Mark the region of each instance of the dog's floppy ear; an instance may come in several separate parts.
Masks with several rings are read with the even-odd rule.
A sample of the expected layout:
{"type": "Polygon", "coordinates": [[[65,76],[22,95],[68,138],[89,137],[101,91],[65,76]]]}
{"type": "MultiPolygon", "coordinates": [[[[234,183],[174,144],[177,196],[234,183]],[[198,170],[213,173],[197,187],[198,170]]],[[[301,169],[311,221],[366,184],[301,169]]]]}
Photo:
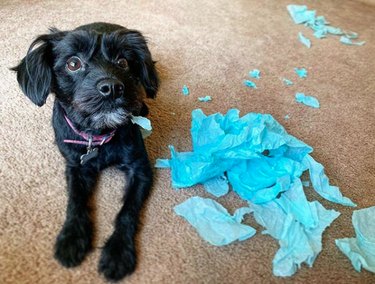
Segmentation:
{"type": "Polygon", "coordinates": [[[51,34],[41,35],[34,40],[30,46],[26,56],[21,61],[19,65],[10,69],[17,72],[17,80],[22,90],[29,99],[38,106],[42,106],[44,104],[51,89],[52,79],[52,66],[53,62],[52,55],[52,42],[60,33],[55,29],[51,29],[51,34]],[[39,45],[38,47],[34,49],[35,45],[39,45]]]}
{"type": "Polygon", "coordinates": [[[155,61],[152,60],[151,54],[147,46],[147,42],[141,33],[135,30],[128,30],[125,35],[127,45],[130,46],[136,63],[134,67],[136,74],[144,88],[146,92],[147,97],[151,98],[155,98],[159,85],[159,80],[157,72],[155,66],[155,61]]]}

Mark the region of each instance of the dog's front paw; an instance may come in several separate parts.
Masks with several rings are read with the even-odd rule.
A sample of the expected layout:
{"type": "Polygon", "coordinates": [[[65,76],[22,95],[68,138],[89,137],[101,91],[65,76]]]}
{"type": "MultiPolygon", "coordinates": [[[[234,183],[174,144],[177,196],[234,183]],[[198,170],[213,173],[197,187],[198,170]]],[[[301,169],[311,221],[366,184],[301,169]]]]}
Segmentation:
{"type": "Polygon", "coordinates": [[[58,236],[56,241],[55,248],[55,252],[54,256],[63,266],[68,267],[73,267],[79,265],[84,259],[87,254],[92,248],[92,229],[90,224],[83,225],[77,222],[71,222],[70,224],[65,224],[58,236]]]}
{"type": "Polygon", "coordinates": [[[135,270],[136,264],[136,256],[134,246],[127,243],[121,238],[114,235],[112,235],[108,240],[105,245],[102,252],[99,264],[99,272],[105,276],[107,280],[114,281],[120,280],[127,275],[131,274],[135,270]]]}

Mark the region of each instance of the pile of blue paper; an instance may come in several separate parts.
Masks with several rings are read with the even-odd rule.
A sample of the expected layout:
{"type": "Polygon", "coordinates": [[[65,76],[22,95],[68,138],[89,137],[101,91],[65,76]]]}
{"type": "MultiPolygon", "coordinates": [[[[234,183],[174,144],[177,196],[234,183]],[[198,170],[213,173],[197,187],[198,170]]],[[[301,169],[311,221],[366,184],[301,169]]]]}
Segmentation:
{"type": "Polygon", "coordinates": [[[175,207],[176,213],[189,221],[204,239],[215,245],[224,245],[236,240],[243,240],[252,236],[255,232],[250,226],[240,223],[244,214],[252,212],[257,222],[267,229],[263,233],[269,234],[279,241],[280,248],[273,261],[273,273],[278,276],[292,276],[303,262],[311,266],[322,248],[321,239],[323,231],[341,213],[326,209],[317,201],[308,201],[305,195],[301,178],[302,173],[308,170],[313,188],[325,199],[348,206],[356,206],[350,199],[343,197],[338,188],[330,185],[322,165],[315,161],[310,154],[313,148],[286,132],[284,128],[270,114],[249,113],[241,117],[238,109],[231,109],[225,115],[218,113],[207,116],[199,109],[192,112],[192,123],[191,132],[193,148],[192,152],[178,152],[170,145],[171,159],[158,159],[156,167],[171,169],[172,185],[176,188],[190,187],[197,184],[203,184],[206,190],[217,197],[225,195],[229,189],[228,182],[241,199],[248,201],[249,207],[238,209],[233,217],[215,200],[194,197],[175,207]]]}

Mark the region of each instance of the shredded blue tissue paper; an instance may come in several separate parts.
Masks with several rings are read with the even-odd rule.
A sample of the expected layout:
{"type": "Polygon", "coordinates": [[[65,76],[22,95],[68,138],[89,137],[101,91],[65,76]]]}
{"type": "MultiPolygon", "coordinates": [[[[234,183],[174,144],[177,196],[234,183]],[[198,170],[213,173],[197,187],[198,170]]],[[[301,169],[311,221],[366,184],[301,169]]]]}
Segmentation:
{"type": "Polygon", "coordinates": [[[255,69],[249,72],[249,76],[253,78],[260,79],[260,71],[257,69],[255,69]]]}
{"type": "Polygon", "coordinates": [[[288,11],[295,24],[303,24],[310,28],[314,31],[314,36],[319,39],[324,38],[329,34],[343,36],[347,39],[340,39],[341,42],[345,44],[358,45],[363,45],[365,42],[353,43],[347,43],[352,41],[350,39],[357,38],[357,34],[353,32],[346,32],[341,29],[336,27],[330,26],[328,21],[326,20],[324,16],[316,16],[316,10],[308,10],[306,5],[294,5],[292,4],[287,6],[288,11]]]}
{"type": "Polygon", "coordinates": [[[237,240],[245,240],[253,236],[257,231],[248,225],[241,224],[244,215],[250,213],[250,208],[245,207],[243,208],[237,209],[232,217],[223,206],[213,200],[199,197],[192,197],[182,203],[174,207],[176,214],[185,218],[197,231],[203,239],[212,244],[217,246],[226,245],[237,240]]]}
{"type": "Polygon", "coordinates": [[[130,119],[131,119],[132,123],[139,125],[142,128],[140,128],[142,135],[143,138],[147,138],[150,134],[151,136],[152,130],[151,121],[145,117],[139,116],[134,116],[132,115],[130,119]]]}
{"type": "Polygon", "coordinates": [[[340,42],[347,45],[356,45],[360,46],[365,44],[365,41],[358,42],[354,42],[351,40],[352,39],[346,36],[341,36],[340,38],[340,42]]]}
{"type": "Polygon", "coordinates": [[[244,80],[244,85],[248,87],[256,89],[257,87],[255,83],[249,80],[244,80]]]}
{"type": "Polygon", "coordinates": [[[300,42],[306,46],[306,47],[310,48],[311,46],[311,41],[307,38],[300,32],[299,31],[298,37],[300,42]]]}
{"type": "Polygon", "coordinates": [[[204,97],[200,97],[197,99],[201,102],[208,102],[212,100],[211,96],[206,96],[204,97]]]}
{"type": "Polygon", "coordinates": [[[295,73],[301,78],[306,78],[307,76],[307,70],[304,68],[294,68],[295,73]]]}
{"type": "Polygon", "coordinates": [[[307,96],[303,93],[296,93],[295,98],[296,101],[303,104],[314,108],[318,108],[320,107],[320,103],[319,102],[315,97],[311,96],[307,96]]]}
{"type": "MultiPolygon", "coordinates": [[[[192,121],[191,132],[193,148],[192,152],[177,152],[174,147],[170,145],[171,159],[167,160],[158,160],[157,165],[166,168],[171,167],[172,184],[174,188],[190,187],[199,184],[203,184],[205,189],[216,197],[226,194],[229,189],[227,181],[239,197],[249,202],[250,208],[258,222],[265,227],[272,236],[280,241],[280,249],[274,260],[274,275],[285,276],[292,275],[303,261],[311,266],[321,249],[321,236],[325,228],[338,216],[338,212],[326,210],[318,201],[311,202],[307,201],[300,178],[303,172],[309,171],[312,187],[324,198],[333,202],[345,205],[356,206],[350,199],[343,197],[338,188],[330,185],[322,165],[316,162],[309,154],[314,150],[310,146],[286,132],[284,128],[270,114],[250,113],[240,117],[238,109],[231,109],[225,114],[217,113],[206,116],[201,109],[192,111],[192,121]],[[265,221],[262,216],[268,216],[265,221]]],[[[209,228],[217,226],[207,221],[207,217],[195,215],[195,222],[203,222],[209,228]]],[[[190,204],[189,211],[199,210],[196,204],[190,204]]],[[[200,230],[202,237],[206,239],[210,237],[200,230]]]]}
{"type": "Polygon", "coordinates": [[[285,121],[286,120],[289,120],[290,118],[290,114],[289,116],[288,114],[284,116],[285,121]]]}
{"type": "Polygon", "coordinates": [[[289,86],[293,85],[293,82],[285,78],[283,78],[283,83],[287,86],[289,86]]]}
{"type": "Polygon", "coordinates": [[[183,95],[187,96],[188,95],[190,94],[189,89],[186,85],[183,85],[182,91],[183,95]]]}
{"type": "Polygon", "coordinates": [[[371,272],[375,273],[375,206],[359,210],[353,212],[352,218],[352,222],[355,230],[356,236],[355,238],[345,238],[336,240],[336,244],[343,253],[351,260],[352,264],[356,271],[360,272],[362,267],[367,270],[371,272]]]}

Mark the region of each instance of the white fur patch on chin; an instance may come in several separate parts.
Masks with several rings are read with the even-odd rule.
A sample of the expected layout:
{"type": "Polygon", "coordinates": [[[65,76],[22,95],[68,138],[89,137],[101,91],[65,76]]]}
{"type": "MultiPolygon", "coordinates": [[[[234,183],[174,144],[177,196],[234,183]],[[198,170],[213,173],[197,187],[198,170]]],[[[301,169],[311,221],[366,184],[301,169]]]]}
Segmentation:
{"type": "Polygon", "coordinates": [[[109,128],[115,128],[122,124],[127,120],[128,116],[128,114],[122,109],[117,109],[116,111],[110,112],[106,112],[98,113],[93,115],[92,120],[93,125],[96,129],[109,128]]]}

